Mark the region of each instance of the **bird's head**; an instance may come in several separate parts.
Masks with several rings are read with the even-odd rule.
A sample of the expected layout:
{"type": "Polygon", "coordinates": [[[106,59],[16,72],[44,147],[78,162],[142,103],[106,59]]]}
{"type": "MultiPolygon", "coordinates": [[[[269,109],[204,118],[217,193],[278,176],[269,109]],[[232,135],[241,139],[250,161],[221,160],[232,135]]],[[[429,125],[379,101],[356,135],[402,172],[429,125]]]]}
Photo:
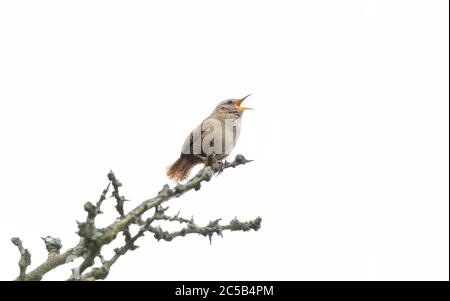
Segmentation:
{"type": "Polygon", "coordinates": [[[241,106],[242,102],[248,97],[252,94],[250,94],[240,99],[230,99],[223,101],[217,105],[217,106],[214,111],[217,114],[221,114],[228,115],[230,114],[238,117],[242,115],[245,110],[249,110],[253,108],[250,108],[241,106]]]}

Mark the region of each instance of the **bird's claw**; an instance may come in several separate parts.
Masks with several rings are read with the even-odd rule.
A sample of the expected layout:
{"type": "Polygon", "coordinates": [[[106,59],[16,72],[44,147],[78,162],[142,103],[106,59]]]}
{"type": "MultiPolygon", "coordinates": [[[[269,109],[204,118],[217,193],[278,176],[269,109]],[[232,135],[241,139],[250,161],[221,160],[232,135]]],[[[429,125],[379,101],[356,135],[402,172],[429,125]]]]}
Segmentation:
{"type": "Polygon", "coordinates": [[[223,171],[225,166],[225,162],[221,161],[217,161],[214,165],[214,169],[215,173],[216,176],[220,175],[223,171]]]}

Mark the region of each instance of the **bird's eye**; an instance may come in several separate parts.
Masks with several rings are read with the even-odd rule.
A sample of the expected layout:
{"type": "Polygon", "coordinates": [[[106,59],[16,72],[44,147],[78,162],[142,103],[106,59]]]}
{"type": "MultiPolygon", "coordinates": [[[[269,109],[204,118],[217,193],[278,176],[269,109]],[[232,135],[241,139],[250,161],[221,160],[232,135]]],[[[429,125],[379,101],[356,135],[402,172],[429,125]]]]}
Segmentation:
{"type": "Polygon", "coordinates": [[[234,102],[232,100],[228,100],[227,103],[228,104],[232,104],[234,102]]]}

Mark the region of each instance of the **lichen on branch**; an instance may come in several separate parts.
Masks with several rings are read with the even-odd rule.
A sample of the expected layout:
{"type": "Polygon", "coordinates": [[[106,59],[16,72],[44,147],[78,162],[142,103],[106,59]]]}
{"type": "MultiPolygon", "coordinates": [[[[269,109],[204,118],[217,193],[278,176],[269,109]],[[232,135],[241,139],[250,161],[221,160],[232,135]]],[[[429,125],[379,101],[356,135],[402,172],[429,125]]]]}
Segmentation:
{"type": "Polygon", "coordinates": [[[133,209],[126,213],[125,204],[128,200],[120,192],[121,183],[111,170],[108,174],[108,183],[95,204],[90,202],[83,204],[87,215],[84,221],[78,223],[78,229],[77,233],[80,239],[77,245],[61,253],[62,244],[60,239],[48,236],[42,238],[48,253],[48,259],[27,273],[27,269],[31,264],[31,253],[23,247],[22,241],[18,238],[13,238],[12,242],[16,245],[20,253],[19,267],[20,271],[16,280],[40,280],[50,271],[60,266],[71,263],[74,259],[82,257],[83,259],[80,265],[72,268],[72,272],[68,280],[96,280],[105,279],[109,274],[111,268],[120,257],[137,248],[136,242],[148,232],[152,234],[156,240],[171,241],[178,237],[184,237],[191,234],[197,234],[209,238],[210,242],[214,234],[221,236],[224,231],[247,231],[251,230],[258,231],[261,225],[261,217],[246,222],[242,222],[235,218],[228,224],[220,224],[221,219],[215,219],[204,226],[200,226],[195,223],[193,218],[189,219],[181,217],[177,214],[172,216],[167,214],[168,206],[163,208],[162,204],[173,198],[177,198],[192,190],[198,191],[204,182],[210,181],[213,175],[222,173],[226,168],[232,168],[252,162],[241,155],[237,155],[234,161],[218,164],[214,157],[208,159],[212,163],[206,166],[184,184],[179,183],[172,188],[166,184],[155,196],[144,201],[133,209]],[[116,203],[115,207],[118,214],[109,225],[103,228],[97,228],[96,223],[97,216],[102,213],[101,208],[112,187],[111,197],[115,199],[116,203]],[[116,240],[119,234],[124,235],[124,243],[121,247],[114,249],[114,255],[107,261],[102,254],[103,247],[116,240]],[[184,226],[178,231],[168,232],[159,225],[154,225],[155,221],[163,221],[180,223],[184,226]],[[137,225],[140,229],[133,235],[130,230],[130,225],[137,225]],[[142,216],[149,211],[153,212],[145,221],[142,216]],[[94,266],[96,258],[100,258],[100,266],[94,266]]]}

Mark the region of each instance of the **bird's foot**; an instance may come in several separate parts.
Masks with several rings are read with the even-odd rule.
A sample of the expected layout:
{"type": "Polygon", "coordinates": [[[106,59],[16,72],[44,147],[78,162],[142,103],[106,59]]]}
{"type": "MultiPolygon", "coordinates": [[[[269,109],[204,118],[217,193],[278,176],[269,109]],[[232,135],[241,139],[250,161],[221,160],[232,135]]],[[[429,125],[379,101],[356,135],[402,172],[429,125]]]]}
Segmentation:
{"type": "Polygon", "coordinates": [[[212,167],[213,167],[214,172],[216,176],[220,175],[223,171],[225,166],[225,162],[221,161],[218,161],[214,163],[212,167]]]}
{"type": "Polygon", "coordinates": [[[208,166],[215,167],[213,166],[217,163],[217,159],[216,156],[214,152],[213,152],[207,156],[205,161],[205,165],[208,166]]]}
{"type": "Polygon", "coordinates": [[[216,156],[214,152],[209,155],[208,155],[206,159],[205,166],[210,166],[213,170],[213,171],[216,176],[221,174],[222,173],[224,169],[226,164],[226,160],[222,161],[219,161],[216,156]]]}

